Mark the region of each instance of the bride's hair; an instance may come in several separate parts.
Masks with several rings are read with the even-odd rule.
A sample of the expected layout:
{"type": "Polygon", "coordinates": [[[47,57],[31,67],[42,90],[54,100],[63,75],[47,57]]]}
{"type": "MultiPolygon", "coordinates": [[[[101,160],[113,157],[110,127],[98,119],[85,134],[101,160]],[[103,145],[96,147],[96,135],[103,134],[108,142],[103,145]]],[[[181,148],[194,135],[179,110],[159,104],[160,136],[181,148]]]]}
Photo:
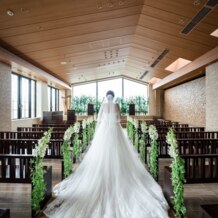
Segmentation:
{"type": "Polygon", "coordinates": [[[109,90],[108,92],[107,90],[106,96],[111,95],[114,97],[115,95],[113,91],[109,90]]]}

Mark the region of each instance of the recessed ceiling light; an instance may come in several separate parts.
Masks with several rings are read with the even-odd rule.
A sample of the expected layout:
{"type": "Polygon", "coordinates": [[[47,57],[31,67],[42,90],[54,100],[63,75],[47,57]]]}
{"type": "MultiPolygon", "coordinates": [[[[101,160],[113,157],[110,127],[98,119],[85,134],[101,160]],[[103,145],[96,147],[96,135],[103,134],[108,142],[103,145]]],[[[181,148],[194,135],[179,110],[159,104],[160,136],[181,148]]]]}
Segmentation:
{"type": "Polygon", "coordinates": [[[180,69],[191,62],[191,61],[186,59],[180,58],[179,58],[171,64],[167,67],[164,69],[171,72],[174,72],[180,69]]]}
{"type": "Polygon", "coordinates": [[[194,6],[199,6],[201,3],[201,1],[199,0],[195,0],[193,3],[194,6]]]}
{"type": "Polygon", "coordinates": [[[62,65],[66,65],[68,63],[65,61],[61,61],[60,64],[62,65]]]}
{"type": "Polygon", "coordinates": [[[12,10],[8,9],[6,12],[8,16],[12,16],[10,17],[14,16],[14,12],[12,10]]]}
{"type": "Polygon", "coordinates": [[[210,35],[216,37],[218,37],[218,29],[217,29],[210,34],[210,35]]]}

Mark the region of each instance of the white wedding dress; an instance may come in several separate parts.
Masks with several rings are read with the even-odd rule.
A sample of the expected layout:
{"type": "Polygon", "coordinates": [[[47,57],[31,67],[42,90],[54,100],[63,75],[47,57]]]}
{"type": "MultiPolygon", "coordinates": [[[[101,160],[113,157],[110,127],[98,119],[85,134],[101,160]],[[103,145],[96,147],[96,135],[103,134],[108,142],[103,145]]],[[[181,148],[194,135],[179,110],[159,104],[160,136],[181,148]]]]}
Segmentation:
{"type": "Polygon", "coordinates": [[[103,104],[100,110],[98,118],[98,123],[92,143],[82,162],[73,174],[55,186],[54,191],[56,195],[56,199],[49,204],[44,212],[48,217],[57,218],[164,218],[168,217],[168,206],[160,187],[146,170],[130,142],[124,133],[120,124],[120,117],[117,105],[113,103],[113,97],[108,95],[108,102],[103,104]]]}

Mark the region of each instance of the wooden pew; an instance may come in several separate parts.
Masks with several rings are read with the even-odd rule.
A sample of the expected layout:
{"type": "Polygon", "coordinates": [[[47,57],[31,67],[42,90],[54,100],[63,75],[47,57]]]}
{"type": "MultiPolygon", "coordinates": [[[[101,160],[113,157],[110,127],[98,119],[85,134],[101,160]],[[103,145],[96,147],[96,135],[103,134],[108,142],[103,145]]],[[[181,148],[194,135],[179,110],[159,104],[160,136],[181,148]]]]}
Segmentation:
{"type": "MultiPolygon", "coordinates": [[[[191,138],[193,139],[178,139],[179,153],[182,154],[217,154],[218,152],[218,139],[197,139],[191,138]]],[[[167,144],[166,140],[158,140],[159,157],[162,158],[169,158],[168,149],[169,151],[169,144],[167,144]]]]}
{"type": "MultiPolygon", "coordinates": [[[[44,134],[44,132],[40,131],[42,132],[23,132],[19,131],[17,132],[11,132],[7,131],[9,132],[0,132],[0,139],[40,139],[44,134]]],[[[64,133],[65,132],[52,132],[51,135],[51,139],[63,139],[64,133]]]]}
{"type": "MultiPolygon", "coordinates": [[[[20,132],[44,132],[48,130],[50,128],[48,127],[17,127],[17,131],[20,132]]],[[[53,132],[65,132],[68,127],[53,127],[52,133],[53,132]]]]}
{"type": "Polygon", "coordinates": [[[45,128],[54,127],[62,127],[67,128],[71,125],[74,125],[72,124],[32,124],[32,127],[47,127],[45,128]]]}
{"type": "Polygon", "coordinates": [[[10,218],[10,209],[0,208],[0,218],[10,218]]]}
{"type": "MultiPolygon", "coordinates": [[[[218,154],[204,154],[200,155],[181,155],[185,162],[185,175],[186,183],[213,183],[218,182],[218,154]]],[[[164,170],[164,175],[163,192],[170,206],[172,206],[171,202],[171,198],[173,195],[173,189],[171,179],[171,168],[169,167],[165,167],[164,170]]]]}
{"type": "MultiPolygon", "coordinates": [[[[12,155],[0,154],[0,183],[22,183],[31,184],[32,186],[30,175],[30,165],[31,159],[34,157],[31,155],[12,155]]],[[[45,197],[42,203],[41,204],[41,209],[45,206],[52,196],[52,168],[51,166],[49,167],[45,167],[45,173],[44,178],[46,186],[45,197]]],[[[34,217],[34,213],[32,212],[33,213],[33,217],[34,217]]]]}
{"type": "MultiPolygon", "coordinates": [[[[207,132],[203,131],[195,132],[186,131],[178,132],[179,131],[175,132],[176,138],[179,139],[183,139],[183,138],[187,139],[191,138],[190,139],[194,138],[195,139],[218,139],[218,132],[207,132]]],[[[164,132],[160,132],[158,135],[158,139],[160,140],[162,139],[166,139],[166,134],[168,134],[164,132]]]]}
{"type": "MultiPolygon", "coordinates": [[[[38,141],[37,139],[0,139],[0,153],[3,154],[30,154],[30,155],[34,154],[34,150],[36,145],[37,145],[38,141]]],[[[56,159],[60,159],[62,158],[61,151],[61,145],[63,142],[63,140],[58,140],[54,139],[56,140],[50,140],[49,145],[48,143],[48,148],[46,152],[45,158],[56,159]]]]}

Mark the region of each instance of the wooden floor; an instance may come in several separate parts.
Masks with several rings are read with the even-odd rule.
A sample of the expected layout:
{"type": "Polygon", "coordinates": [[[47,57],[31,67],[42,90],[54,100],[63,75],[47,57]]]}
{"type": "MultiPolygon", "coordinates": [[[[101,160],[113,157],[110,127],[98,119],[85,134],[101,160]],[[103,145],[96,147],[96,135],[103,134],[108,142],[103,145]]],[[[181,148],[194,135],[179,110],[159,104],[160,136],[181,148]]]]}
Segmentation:
{"type": "MultiPolygon", "coordinates": [[[[31,196],[30,197],[31,186],[28,184],[0,184],[0,208],[11,208],[11,218],[31,218],[30,200],[31,196]]],[[[218,183],[214,184],[189,184],[185,185],[185,195],[187,210],[187,218],[200,218],[199,212],[200,208],[199,205],[202,204],[214,202],[218,202],[218,183]]],[[[61,177],[60,172],[61,167],[60,160],[46,160],[45,163],[47,165],[52,165],[53,169],[53,185],[61,181],[61,177]]],[[[162,170],[164,166],[170,164],[170,160],[166,160],[162,159],[160,162],[160,184],[162,184],[163,179],[162,170]]],[[[171,211],[170,212],[170,217],[174,217],[171,211]]],[[[43,215],[38,217],[44,217],[43,215]]]]}

